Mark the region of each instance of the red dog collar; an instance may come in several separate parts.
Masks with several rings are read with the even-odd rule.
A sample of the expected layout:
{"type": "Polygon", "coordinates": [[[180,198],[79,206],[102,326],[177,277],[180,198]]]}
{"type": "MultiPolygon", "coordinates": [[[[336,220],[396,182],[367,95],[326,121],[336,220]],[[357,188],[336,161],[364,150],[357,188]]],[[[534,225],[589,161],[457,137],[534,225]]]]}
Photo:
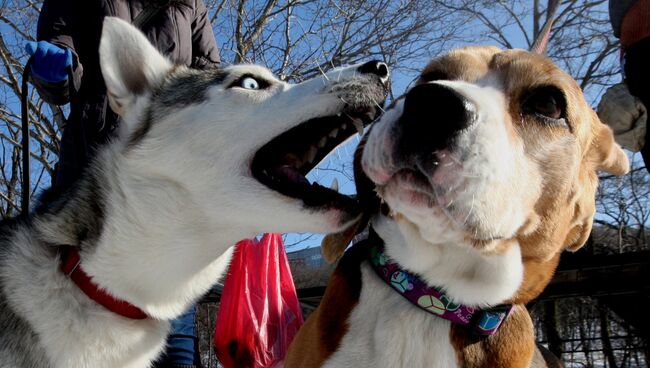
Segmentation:
{"type": "Polygon", "coordinates": [[[74,246],[61,246],[61,261],[60,270],[74,282],[80,290],[84,292],[89,298],[113,312],[127,318],[139,320],[148,318],[147,314],[137,307],[123,300],[117,299],[105,291],[92,281],[90,276],[83,270],[80,264],[81,262],[78,247],[74,246]]]}

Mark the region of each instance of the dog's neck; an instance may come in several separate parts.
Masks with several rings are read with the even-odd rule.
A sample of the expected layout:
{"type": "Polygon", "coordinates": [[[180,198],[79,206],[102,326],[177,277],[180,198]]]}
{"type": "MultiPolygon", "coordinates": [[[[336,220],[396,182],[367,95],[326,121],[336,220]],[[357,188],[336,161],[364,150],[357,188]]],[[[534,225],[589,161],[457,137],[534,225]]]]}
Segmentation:
{"type": "Polygon", "coordinates": [[[488,256],[480,253],[469,244],[463,244],[462,239],[445,238],[442,234],[439,242],[426,241],[413,223],[402,220],[397,220],[384,216],[376,216],[372,222],[373,228],[384,241],[386,254],[403,268],[417,275],[430,286],[443,288],[454,302],[476,307],[489,307],[502,304],[515,294],[523,278],[523,266],[521,262],[520,247],[514,243],[501,254],[488,256]]]}
{"type": "MultiPolygon", "coordinates": [[[[117,148],[106,148],[76,187],[75,196],[65,202],[60,210],[45,217],[46,238],[48,242],[81,246],[81,265],[98,285],[117,297],[137,306],[154,318],[169,319],[178,315],[212,286],[228,265],[233,245],[242,238],[253,237],[256,233],[217,224],[206,217],[194,203],[197,199],[192,197],[182,184],[143,167],[137,159],[121,154],[117,148]],[[89,202],[101,210],[94,212],[104,218],[96,221],[95,227],[68,227],[64,222],[72,216],[89,216],[76,207],[89,202]],[[64,234],[58,238],[52,234],[64,234]]],[[[72,222],[83,223],[88,219],[76,218],[72,222]]]]}
{"type": "MultiPolygon", "coordinates": [[[[307,321],[292,344],[285,363],[286,367],[352,366],[393,367],[457,367],[465,342],[476,338],[474,328],[468,328],[423,311],[402,294],[386,283],[373,267],[371,258],[375,240],[370,236],[367,241],[360,242],[347,251],[333,273],[321,304],[307,321]],[[457,331],[466,331],[469,337],[456,339],[457,331]]],[[[399,264],[400,268],[416,275],[431,287],[442,288],[453,302],[476,307],[487,307],[502,304],[517,288],[520,282],[522,268],[518,246],[499,256],[483,257],[468,244],[457,243],[459,239],[450,233],[453,229],[438,232],[439,242],[426,241],[417,227],[401,218],[377,215],[371,219],[371,225],[378,237],[383,241],[386,257],[399,264]]],[[[480,348],[484,348],[483,342],[496,342],[488,348],[501,352],[503,336],[509,336],[519,348],[532,346],[532,326],[523,307],[514,305],[512,314],[504,321],[495,338],[481,339],[480,348]]],[[[498,363],[484,366],[510,366],[498,363]]]]}
{"type": "Polygon", "coordinates": [[[495,334],[512,309],[512,305],[502,305],[495,308],[484,309],[458,304],[448,298],[444,290],[428,284],[417,275],[411,273],[385,255],[383,241],[371,230],[367,241],[370,248],[370,263],[378,276],[388,285],[412,304],[431,314],[462,326],[469,326],[479,335],[491,335],[495,334]]]}

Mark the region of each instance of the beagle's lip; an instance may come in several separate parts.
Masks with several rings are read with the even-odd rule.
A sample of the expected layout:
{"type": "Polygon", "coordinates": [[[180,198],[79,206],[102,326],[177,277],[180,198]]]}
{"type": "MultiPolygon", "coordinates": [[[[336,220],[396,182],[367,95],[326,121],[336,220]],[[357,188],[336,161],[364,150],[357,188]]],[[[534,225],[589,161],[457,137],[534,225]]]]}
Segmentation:
{"type": "Polygon", "coordinates": [[[431,198],[427,201],[429,205],[434,205],[435,194],[434,189],[425,175],[417,170],[406,168],[396,171],[385,183],[377,186],[378,193],[380,193],[389,186],[397,187],[401,190],[399,191],[417,193],[431,198]]]}
{"type": "Polygon", "coordinates": [[[507,239],[501,236],[490,236],[483,238],[478,237],[474,236],[467,236],[466,238],[474,247],[482,249],[486,248],[494,242],[506,240],[507,239]]]}
{"type": "Polygon", "coordinates": [[[394,174],[394,173],[388,171],[384,169],[373,169],[365,170],[364,168],[364,172],[369,179],[376,185],[379,186],[386,185],[390,181],[394,174]]]}

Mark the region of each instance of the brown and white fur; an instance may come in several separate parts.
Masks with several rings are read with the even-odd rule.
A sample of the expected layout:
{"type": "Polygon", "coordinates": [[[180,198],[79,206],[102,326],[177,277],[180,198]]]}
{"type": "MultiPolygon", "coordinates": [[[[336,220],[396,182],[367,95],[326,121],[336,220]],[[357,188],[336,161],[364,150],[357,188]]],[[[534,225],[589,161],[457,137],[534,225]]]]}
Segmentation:
{"type": "MultiPolygon", "coordinates": [[[[413,87],[393,103],[367,135],[360,162],[367,179],[388,209],[371,213],[371,226],[383,241],[388,256],[432,286],[442,287],[455,302],[477,307],[514,304],[514,310],[495,335],[477,339],[470,330],[416,308],[381,280],[369,266],[364,243],[356,244],[343,257],[331,278],[321,305],[307,321],[290,348],[284,367],[523,367],[548,365],[535,345],[533,326],[525,304],[540,294],[550,280],[563,250],[577,251],[587,240],[593,223],[598,169],[621,176],[629,170],[628,158],[613,139],[610,129],[600,122],[575,81],[545,57],[521,50],[503,50],[493,47],[471,47],[454,50],[431,61],[413,87]]],[[[362,197],[370,190],[357,182],[362,197]]]]}

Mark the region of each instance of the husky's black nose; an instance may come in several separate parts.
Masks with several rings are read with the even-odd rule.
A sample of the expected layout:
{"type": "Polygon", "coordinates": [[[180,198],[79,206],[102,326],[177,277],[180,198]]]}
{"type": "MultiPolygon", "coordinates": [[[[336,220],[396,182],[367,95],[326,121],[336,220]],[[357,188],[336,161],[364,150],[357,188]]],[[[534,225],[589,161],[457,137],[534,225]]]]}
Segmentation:
{"type": "Polygon", "coordinates": [[[431,153],[437,150],[447,148],[452,144],[454,139],[460,131],[468,127],[476,118],[476,106],[468,99],[450,87],[434,83],[429,83],[416,86],[409,91],[405,98],[403,113],[398,126],[401,133],[400,142],[403,153],[417,154],[426,153],[431,153]]]}
{"type": "Polygon", "coordinates": [[[377,60],[373,60],[362,65],[357,69],[361,73],[370,74],[374,74],[380,77],[380,80],[385,83],[387,82],[389,75],[389,69],[386,63],[377,60]]]}

